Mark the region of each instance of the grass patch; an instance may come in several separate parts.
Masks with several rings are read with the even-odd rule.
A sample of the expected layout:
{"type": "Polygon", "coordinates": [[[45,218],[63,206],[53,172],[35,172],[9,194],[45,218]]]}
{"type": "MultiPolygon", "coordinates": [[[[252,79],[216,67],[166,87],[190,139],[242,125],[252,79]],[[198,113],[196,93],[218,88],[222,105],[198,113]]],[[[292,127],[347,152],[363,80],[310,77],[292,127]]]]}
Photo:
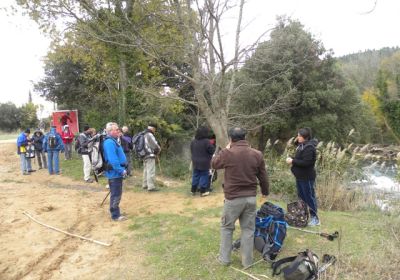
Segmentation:
{"type": "Polygon", "coordinates": [[[6,133],[8,132],[0,132],[0,140],[14,140],[16,141],[20,133],[16,132],[6,133]]]}
{"type": "MultiPolygon", "coordinates": [[[[400,270],[398,253],[400,249],[400,245],[393,232],[400,232],[400,217],[385,216],[377,211],[371,210],[359,212],[320,212],[323,224],[322,231],[331,233],[337,230],[340,232],[340,238],[332,242],[325,239],[316,234],[305,233],[292,229],[288,229],[288,234],[282,251],[279,258],[293,255],[308,248],[314,251],[321,259],[323,254],[332,254],[338,258],[338,262],[329,269],[324,279],[396,279],[400,270]]],[[[129,227],[134,233],[133,239],[141,243],[148,256],[145,263],[153,269],[158,279],[249,279],[228,267],[224,267],[214,261],[219,249],[219,219],[222,209],[218,207],[198,211],[188,212],[185,216],[172,214],[154,214],[143,217],[137,217],[129,227]]],[[[246,271],[254,275],[263,274],[270,276],[272,272],[269,264],[262,262],[246,271]]],[[[240,253],[232,253],[232,266],[241,268],[240,253]]],[[[261,258],[259,253],[255,251],[254,258],[255,262],[261,258]]],[[[238,224],[234,240],[240,232],[238,224]]],[[[307,228],[311,230],[318,230],[318,228],[307,228]]]]}

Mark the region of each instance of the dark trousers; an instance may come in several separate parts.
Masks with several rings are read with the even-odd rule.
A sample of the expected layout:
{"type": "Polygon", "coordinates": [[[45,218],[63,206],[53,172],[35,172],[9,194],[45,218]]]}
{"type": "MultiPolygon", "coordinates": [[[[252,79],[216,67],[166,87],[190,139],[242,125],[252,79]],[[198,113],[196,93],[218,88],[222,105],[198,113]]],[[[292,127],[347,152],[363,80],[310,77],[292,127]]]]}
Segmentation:
{"type": "Polygon", "coordinates": [[[296,182],[298,197],[302,199],[308,206],[309,207],[310,215],[313,217],[317,216],[317,201],[314,188],[315,186],[315,180],[296,180],[296,182]]]}
{"type": "Polygon", "coordinates": [[[201,170],[195,169],[193,170],[192,179],[192,192],[196,192],[197,190],[197,188],[199,188],[201,193],[202,193],[206,192],[209,186],[209,170],[201,170]]]}
{"type": "Polygon", "coordinates": [[[117,219],[120,215],[120,211],[119,204],[121,200],[122,194],[122,183],[123,179],[121,178],[108,179],[110,191],[110,209],[111,217],[113,220],[117,219]]]}

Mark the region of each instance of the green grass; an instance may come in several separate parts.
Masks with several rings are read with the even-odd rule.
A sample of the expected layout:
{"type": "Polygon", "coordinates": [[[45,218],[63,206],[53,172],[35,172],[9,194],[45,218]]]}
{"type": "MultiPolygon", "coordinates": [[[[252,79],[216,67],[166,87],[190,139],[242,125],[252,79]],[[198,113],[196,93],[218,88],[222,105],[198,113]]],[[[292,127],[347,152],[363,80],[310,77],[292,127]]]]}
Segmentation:
{"type": "MultiPolygon", "coordinates": [[[[400,268],[394,264],[400,261],[399,254],[400,246],[390,228],[399,232],[400,226],[399,218],[384,215],[377,211],[372,210],[360,212],[321,212],[322,224],[321,231],[329,233],[340,231],[339,238],[334,241],[330,241],[316,234],[305,233],[289,228],[282,252],[280,253],[279,258],[293,255],[308,248],[315,252],[321,259],[324,253],[334,255],[338,258],[337,264],[329,269],[327,279],[382,279],[396,279],[400,268]],[[392,265],[390,270],[386,269],[389,259],[392,265]],[[381,278],[385,273],[387,278],[381,278]]],[[[220,206],[200,211],[187,211],[185,215],[165,214],[156,214],[135,218],[129,229],[134,233],[133,240],[140,241],[142,248],[147,254],[146,265],[156,272],[160,279],[249,279],[231,268],[220,266],[215,260],[219,247],[219,217],[222,210],[220,206]]],[[[254,275],[264,274],[270,277],[272,272],[269,264],[262,262],[245,271],[254,275]]],[[[232,265],[237,268],[241,268],[240,253],[232,253],[232,265]]],[[[255,252],[255,262],[261,258],[259,253],[255,252]]],[[[240,231],[238,225],[234,239],[238,237],[240,231]]],[[[319,230],[319,228],[306,228],[310,230],[319,230]]]]}
{"type": "Polygon", "coordinates": [[[10,133],[0,132],[0,140],[14,140],[16,141],[19,135],[19,133],[15,132],[14,133],[10,133]]]}

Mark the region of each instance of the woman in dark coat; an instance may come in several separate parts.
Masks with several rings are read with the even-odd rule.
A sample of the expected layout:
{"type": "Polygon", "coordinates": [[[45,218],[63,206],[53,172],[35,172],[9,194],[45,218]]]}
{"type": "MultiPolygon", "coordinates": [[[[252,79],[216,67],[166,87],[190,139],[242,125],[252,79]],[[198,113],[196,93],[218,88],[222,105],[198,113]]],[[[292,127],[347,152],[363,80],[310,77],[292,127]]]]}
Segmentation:
{"type": "Polygon", "coordinates": [[[310,213],[311,219],[308,225],[311,226],[319,226],[320,222],[317,213],[317,201],[315,193],[315,181],[316,177],[315,164],[317,156],[316,147],[318,143],[316,139],[311,139],[311,129],[307,128],[302,128],[298,130],[298,134],[295,143],[297,143],[296,153],[294,158],[287,157],[286,162],[291,165],[291,170],[296,179],[297,192],[299,197],[308,205],[310,213]]]}
{"type": "Polygon", "coordinates": [[[206,127],[199,127],[196,132],[195,138],[191,143],[190,147],[191,151],[191,157],[193,166],[192,183],[191,192],[194,196],[199,188],[201,196],[205,196],[209,195],[209,172],[211,161],[212,156],[215,150],[215,146],[210,143],[209,136],[210,130],[206,127]]]}
{"type": "Polygon", "coordinates": [[[40,169],[44,168],[47,169],[47,161],[45,153],[44,153],[42,145],[43,145],[44,136],[41,130],[39,129],[37,129],[34,133],[31,139],[35,148],[35,151],[38,162],[39,168],[40,169]]]}

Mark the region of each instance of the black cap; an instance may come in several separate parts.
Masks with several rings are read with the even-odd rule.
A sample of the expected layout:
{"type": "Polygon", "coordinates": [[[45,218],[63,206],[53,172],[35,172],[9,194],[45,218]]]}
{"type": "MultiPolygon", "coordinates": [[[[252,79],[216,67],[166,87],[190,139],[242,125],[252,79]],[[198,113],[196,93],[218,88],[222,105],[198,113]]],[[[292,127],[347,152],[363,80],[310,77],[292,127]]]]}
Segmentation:
{"type": "Polygon", "coordinates": [[[155,123],[151,123],[147,125],[151,127],[157,128],[157,124],[155,123]]]}
{"type": "Polygon", "coordinates": [[[30,129],[28,128],[23,132],[28,133],[30,133],[30,129]]]}
{"type": "Polygon", "coordinates": [[[85,126],[84,124],[83,131],[87,131],[90,127],[87,123],[85,126]]]}

